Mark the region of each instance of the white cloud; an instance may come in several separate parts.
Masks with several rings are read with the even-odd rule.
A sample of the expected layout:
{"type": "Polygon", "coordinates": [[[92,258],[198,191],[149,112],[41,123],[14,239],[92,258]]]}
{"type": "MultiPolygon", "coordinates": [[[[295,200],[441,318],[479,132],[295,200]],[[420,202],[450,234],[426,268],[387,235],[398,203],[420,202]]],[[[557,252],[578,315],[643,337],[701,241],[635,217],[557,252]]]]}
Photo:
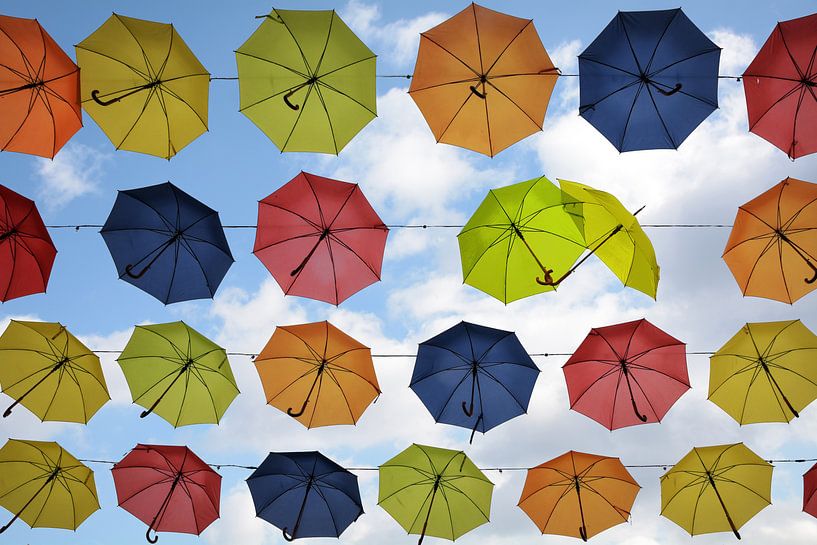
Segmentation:
{"type": "Polygon", "coordinates": [[[70,142],[58,153],[53,160],[37,158],[35,171],[40,180],[40,185],[37,191],[39,198],[48,209],[58,209],[64,207],[73,200],[84,195],[96,192],[99,186],[99,178],[103,171],[103,165],[111,156],[102,153],[91,147],[81,144],[70,142]]]}

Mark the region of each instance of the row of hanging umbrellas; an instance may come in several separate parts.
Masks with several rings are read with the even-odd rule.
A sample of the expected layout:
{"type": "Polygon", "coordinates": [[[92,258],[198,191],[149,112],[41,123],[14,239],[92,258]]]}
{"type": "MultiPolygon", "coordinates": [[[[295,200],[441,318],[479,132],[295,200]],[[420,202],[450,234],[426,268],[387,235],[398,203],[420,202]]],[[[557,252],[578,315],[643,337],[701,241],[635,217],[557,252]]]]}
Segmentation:
{"type": "MultiPolygon", "coordinates": [[[[82,125],[80,104],[117,148],[170,158],[207,130],[210,74],[171,25],[114,14],[76,47],[76,66],[36,21],[0,15],[0,149],[52,157],[82,125]]],[[[436,140],[492,156],[542,128],[548,103],[560,72],[547,53],[532,22],[472,4],[452,18],[423,33],[409,92],[424,116],[436,140]]],[[[283,151],[304,151],[336,154],[376,116],[375,55],[348,27],[334,11],[272,10],[236,53],[241,111],[283,151]]],[[[679,10],[619,12],[579,57],[580,95],[579,113],[620,151],[675,148],[718,107],[717,95],[720,49],[679,10]]],[[[749,114],[749,129],[784,151],[793,159],[817,151],[817,137],[811,128],[817,121],[816,69],[813,62],[817,14],[779,23],[742,76],[749,114]]]]}

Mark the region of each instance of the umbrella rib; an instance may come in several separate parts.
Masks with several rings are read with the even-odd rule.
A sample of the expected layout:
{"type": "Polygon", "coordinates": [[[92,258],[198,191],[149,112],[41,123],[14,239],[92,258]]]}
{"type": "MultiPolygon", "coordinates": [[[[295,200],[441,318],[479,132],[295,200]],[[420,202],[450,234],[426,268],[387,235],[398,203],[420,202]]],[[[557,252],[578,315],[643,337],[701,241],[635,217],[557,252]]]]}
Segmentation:
{"type": "Polygon", "coordinates": [[[347,372],[353,374],[367,383],[379,394],[381,393],[380,388],[370,381],[370,380],[359,373],[349,368],[343,367],[334,366],[327,365],[326,368],[333,373],[340,373],[347,372]]]}
{"type": "MultiPolygon", "coordinates": [[[[622,509],[613,504],[610,500],[594,488],[588,484],[586,480],[582,479],[580,482],[580,486],[585,489],[595,494],[603,500],[617,515],[621,517],[623,522],[626,522],[629,518],[630,512],[624,509],[622,509]],[[626,512],[626,516],[624,515],[626,512]]],[[[601,479],[608,477],[599,477],[601,479]]],[[[630,483],[628,481],[621,481],[630,483]]]]}
{"type": "Polygon", "coordinates": [[[357,420],[355,416],[346,393],[340,384],[337,378],[332,371],[327,369],[326,373],[329,377],[331,381],[335,384],[340,392],[349,413],[349,416],[354,424],[357,420]]]}
{"type": "Polygon", "coordinates": [[[587,57],[579,56],[579,59],[582,61],[588,62],[600,65],[623,73],[633,77],[634,78],[639,78],[639,74],[631,72],[623,68],[607,63],[601,61],[597,59],[587,57]]]}
{"type": "Polygon", "coordinates": [[[259,205],[260,204],[281,210],[281,211],[289,213],[294,215],[308,224],[317,230],[321,230],[323,226],[314,222],[310,219],[303,215],[297,212],[283,207],[277,204],[271,203],[264,201],[260,201],[259,205]]]}
{"type": "Polygon", "coordinates": [[[319,88],[322,86],[328,89],[333,91],[338,94],[342,95],[363,108],[368,112],[374,116],[378,115],[368,107],[361,102],[355,98],[331,85],[323,81],[319,80],[316,83],[316,87],[319,88]]]}
{"type": "MultiPolygon", "coordinates": [[[[78,44],[75,47],[100,56],[120,64],[148,82],[150,81],[150,74],[142,71],[135,67],[108,54],[78,44]]],[[[89,102],[93,100],[89,98],[81,102],[89,102]]],[[[108,95],[100,95],[104,97],[108,95]]]]}
{"type": "Polygon", "coordinates": [[[493,69],[500,59],[507,51],[516,40],[528,27],[532,25],[533,20],[528,20],[525,24],[517,33],[508,43],[498,55],[491,65],[483,72],[487,75],[493,69]]]}
{"type": "MultiPolygon", "coordinates": [[[[177,240],[177,248],[186,250],[198,266],[205,281],[206,287],[210,293],[211,299],[214,295],[217,288],[212,286],[205,267],[194,250],[188,239],[186,239],[184,233],[177,240]]],[[[210,244],[214,247],[222,251],[223,254],[223,250],[214,244],[210,244]]],[[[177,266],[178,264],[178,254],[177,256],[177,266]]],[[[209,241],[201,241],[205,243],[209,241]]]]}
{"type": "MultiPolygon", "coordinates": [[[[620,12],[616,18],[621,19],[621,26],[626,40],[633,58],[636,64],[637,69],[639,70],[639,74],[634,74],[634,76],[638,78],[644,71],[639,60],[631,41],[631,40],[627,29],[620,12]]],[[[660,40],[656,42],[656,50],[659,42],[660,40]]]]}
{"type": "Polygon", "coordinates": [[[441,132],[439,138],[437,138],[437,142],[442,141],[447,131],[456,119],[467,103],[474,95],[473,93],[469,92],[465,99],[441,132]]]}
{"type": "Polygon", "coordinates": [[[289,71],[305,80],[309,79],[308,74],[303,73],[291,67],[274,61],[270,59],[251,54],[243,51],[237,50],[235,55],[242,55],[246,57],[265,62],[284,69],[289,71]]]}
{"type": "Polygon", "coordinates": [[[3,146],[2,149],[4,151],[8,149],[12,142],[20,132],[30,116],[33,110],[34,104],[34,93],[31,93],[31,96],[29,98],[29,102],[26,114],[15,131],[12,134],[3,146]]]}
{"type": "Polygon", "coordinates": [[[791,61],[793,66],[801,79],[805,79],[805,75],[801,69],[793,54],[791,52],[782,29],[778,22],[777,29],[778,31],[785,50],[791,61]]]}
{"type": "Polygon", "coordinates": [[[353,61],[345,65],[335,68],[331,71],[325,72],[317,76],[320,83],[320,78],[330,75],[360,63],[368,61],[377,58],[377,56],[373,54],[373,55],[359,59],[360,60],[353,61]]]}
{"type": "Polygon", "coordinates": [[[475,77],[478,79],[481,75],[464,61],[458,57],[452,52],[448,49],[436,41],[428,37],[426,33],[421,33],[421,40],[423,38],[427,40],[432,44],[438,47],[446,53],[462,64],[467,69],[474,73],[475,77]]]}
{"type": "Polygon", "coordinates": [[[162,85],[160,85],[160,94],[167,94],[176,99],[189,108],[202,124],[205,129],[207,128],[207,124],[201,116],[198,111],[195,110],[191,104],[177,93],[173,91],[163,84],[184,78],[195,77],[210,77],[210,73],[204,73],[202,74],[190,74],[162,81],[162,85]]]}
{"type": "MultiPolygon", "coordinates": [[[[219,411],[217,407],[211,391],[209,386],[201,374],[201,370],[194,365],[190,366],[190,374],[201,383],[204,389],[207,393],[210,401],[213,412],[214,419],[217,423],[220,419],[219,411]]],[[[216,372],[220,376],[224,376],[217,372],[216,372]]]]}
{"type": "MultiPolygon", "coordinates": [[[[626,137],[630,122],[636,102],[644,87],[644,83],[639,80],[636,82],[638,86],[636,90],[635,95],[629,109],[623,131],[622,132],[621,137],[618,143],[617,148],[622,148],[624,145],[624,141],[626,137]]],[[[649,94],[649,89],[647,91],[649,94]]]]}
{"type": "MultiPolygon", "coordinates": [[[[280,493],[267,501],[262,507],[256,509],[258,516],[265,510],[272,506],[272,504],[289,492],[295,491],[297,488],[307,486],[303,480],[299,480],[292,486],[284,490],[280,493]]],[[[287,475],[289,478],[295,478],[290,475],[287,475]]],[[[264,475],[259,477],[266,477],[270,475],[264,475]]]]}
{"type": "Polygon", "coordinates": [[[298,111],[296,118],[282,147],[281,146],[282,153],[286,148],[298,125],[302,115],[306,108],[308,100],[314,87],[313,83],[306,85],[306,93],[302,104],[298,111]]]}
{"type": "Polygon", "coordinates": [[[647,93],[649,96],[652,104],[664,130],[666,134],[673,146],[676,150],[679,145],[675,140],[675,139],[670,132],[668,127],[659,109],[651,90],[649,86],[645,86],[647,93]]]}
{"type": "MultiPolygon", "coordinates": [[[[510,397],[514,400],[522,411],[526,413],[526,409],[523,405],[522,402],[518,400],[514,394],[509,390],[507,386],[498,379],[492,374],[483,368],[481,372],[498,384],[501,388],[507,392],[510,397]]],[[[480,392],[480,404],[482,407],[482,398],[480,392]]]]}
{"type": "MultiPolygon", "coordinates": [[[[669,28],[676,19],[681,12],[680,8],[673,13],[672,17],[668,20],[666,25],[660,36],[659,36],[652,53],[651,54],[647,64],[643,70],[645,73],[649,72],[655,57],[657,50],[664,38],[669,29],[669,28]]],[[[625,30],[626,34],[626,27],[622,21],[622,26],[625,30]]]]}
{"type": "MultiPolygon", "coordinates": [[[[614,367],[613,367],[597,377],[590,385],[588,385],[571,404],[571,408],[575,407],[585,394],[598,383],[604,379],[616,373],[620,374],[620,370],[614,367]]],[[[618,388],[618,384],[616,388],[618,388]]],[[[620,375],[619,378],[620,381],[620,375]]]]}
{"type": "Polygon", "coordinates": [[[721,474],[717,479],[717,480],[733,484],[745,489],[758,497],[764,501],[767,505],[770,504],[769,500],[756,491],[752,489],[740,482],[724,477],[721,474]]]}
{"type": "Polygon", "coordinates": [[[324,503],[330,515],[334,530],[336,536],[339,536],[341,532],[338,528],[337,523],[334,517],[334,514],[329,502],[325,496],[321,486],[315,486],[311,489],[316,491],[318,496],[324,503]]]}
{"type": "MultiPolygon", "coordinates": [[[[422,480],[405,485],[393,491],[389,494],[379,499],[378,504],[382,504],[384,502],[388,500],[397,494],[402,492],[412,487],[417,486],[421,486],[431,484],[435,479],[423,476],[422,480]]],[[[398,466],[389,464],[391,465],[385,466],[381,466],[381,472],[384,467],[386,468],[399,467],[409,469],[417,469],[410,466],[398,466]]],[[[428,499],[428,496],[425,498],[428,499]]],[[[430,497],[430,491],[429,494],[430,497]]]]}
{"type": "Polygon", "coordinates": [[[431,85],[424,87],[414,89],[410,91],[410,94],[420,93],[421,92],[451,85],[458,85],[466,83],[475,82],[479,82],[479,77],[476,76],[468,79],[450,81],[431,85]]]}
{"type": "MultiPolygon", "coordinates": [[[[501,89],[495,84],[489,80],[485,84],[489,85],[497,91],[503,96],[530,120],[537,128],[541,130],[542,126],[535,120],[523,109],[508,95],[501,89]]],[[[487,107],[487,100],[486,102],[486,109],[487,107]]]]}
{"type": "MultiPolygon", "coordinates": [[[[339,245],[347,250],[369,269],[374,276],[379,280],[380,276],[371,265],[367,262],[359,255],[346,243],[340,239],[335,236],[330,235],[330,239],[335,241],[339,245]]],[[[327,241],[327,245],[331,248],[331,244],[327,241]]],[[[330,258],[331,256],[331,249],[330,251],[330,258]]],[[[333,265],[334,268],[334,262],[333,265]]]]}
{"type": "Polygon", "coordinates": [[[337,142],[337,137],[336,137],[331,117],[319,85],[314,85],[315,92],[318,98],[326,116],[329,129],[336,155],[339,153],[337,142]]]}
{"type": "Polygon", "coordinates": [[[750,124],[749,127],[750,131],[773,109],[778,105],[795,93],[800,90],[801,85],[795,85],[793,88],[787,91],[776,100],[757,118],[755,122],[750,124]]]}

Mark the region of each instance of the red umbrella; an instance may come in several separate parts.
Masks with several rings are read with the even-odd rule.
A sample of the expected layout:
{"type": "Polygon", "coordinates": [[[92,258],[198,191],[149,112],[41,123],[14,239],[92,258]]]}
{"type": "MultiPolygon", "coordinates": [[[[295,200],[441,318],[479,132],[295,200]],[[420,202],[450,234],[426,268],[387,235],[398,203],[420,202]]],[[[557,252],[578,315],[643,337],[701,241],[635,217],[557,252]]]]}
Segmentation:
{"type": "Polygon", "coordinates": [[[57,251],[33,201],[1,185],[0,187],[0,301],[5,301],[31,294],[44,292],[46,288],[57,251]]]}
{"type": "Polygon", "coordinates": [[[804,485],[803,511],[817,518],[817,463],[803,475],[804,485]]]}
{"type": "Polygon", "coordinates": [[[595,420],[611,430],[642,423],[659,422],[679,397],[690,388],[686,362],[685,344],[669,335],[646,320],[634,321],[593,329],[563,367],[568,389],[571,408],[595,420]]]}
{"type": "Polygon", "coordinates": [[[258,225],[253,253],[263,262],[286,294],[297,295],[331,303],[336,305],[363,288],[379,280],[385,243],[389,231],[356,184],[329,179],[302,172],[289,182],[259,202],[258,225]]]}
{"type": "Polygon", "coordinates": [[[742,76],[747,104],[750,131],[762,137],[787,153],[791,159],[817,152],[817,63],[814,58],[817,47],[817,13],[804,17],[778,23],[774,30],[742,76]]]}
{"type": "Polygon", "coordinates": [[[145,538],[152,544],[158,540],[157,536],[151,537],[150,533],[160,531],[199,534],[219,516],[221,476],[185,446],[138,445],[113,467],[112,471],[119,505],[148,525],[145,538]]]}

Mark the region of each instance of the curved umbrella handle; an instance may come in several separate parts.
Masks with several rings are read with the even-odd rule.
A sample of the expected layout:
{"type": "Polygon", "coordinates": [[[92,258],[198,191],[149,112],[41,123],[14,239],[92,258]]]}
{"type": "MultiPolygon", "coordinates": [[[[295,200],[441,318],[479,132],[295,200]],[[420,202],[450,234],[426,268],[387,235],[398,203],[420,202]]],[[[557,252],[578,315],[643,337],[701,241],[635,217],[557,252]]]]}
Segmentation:
{"type": "Polygon", "coordinates": [[[804,281],[808,284],[813,284],[816,280],[817,282],[817,268],[811,261],[807,260],[806,262],[811,269],[813,270],[814,274],[811,278],[804,278],[804,281]]]}
{"type": "Polygon", "coordinates": [[[580,526],[579,529],[580,536],[583,541],[587,543],[588,539],[585,526],[580,526]]]}
{"type": "Polygon", "coordinates": [[[283,94],[283,99],[287,106],[293,110],[296,111],[300,109],[300,105],[294,104],[288,99],[299,89],[297,88],[292,90],[284,95],[283,94]]]}
{"type": "Polygon", "coordinates": [[[103,100],[99,98],[100,91],[97,89],[91,90],[91,96],[94,101],[101,106],[108,106],[115,103],[120,101],[121,97],[117,97],[110,100],[103,100]]]}
{"type": "Polygon", "coordinates": [[[469,86],[471,92],[477,96],[478,97],[484,100],[486,99],[486,94],[478,91],[475,86],[471,85],[473,86],[469,86]]]}
{"type": "Polygon", "coordinates": [[[474,407],[473,400],[472,400],[469,407],[464,400],[462,403],[462,409],[465,415],[469,417],[473,416],[473,411],[474,407]]]}
{"type": "Polygon", "coordinates": [[[125,268],[125,274],[131,278],[138,279],[145,275],[151,266],[149,265],[143,268],[140,272],[136,273],[132,272],[133,268],[133,264],[127,264],[125,268]]]}
{"type": "Polygon", "coordinates": [[[682,88],[682,84],[680,83],[676,83],[674,87],[670,91],[666,91],[662,89],[658,86],[654,85],[655,89],[663,95],[666,96],[670,96],[676,93],[682,88]]]}
{"type": "Polygon", "coordinates": [[[148,527],[148,528],[145,535],[146,539],[149,543],[155,544],[158,540],[158,536],[155,532],[152,527],[148,527]],[[152,530],[153,531],[154,531],[154,535],[152,538],[150,534],[152,530]]]}
{"type": "Polygon", "coordinates": [[[288,534],[287,532],[287,528],[286,527],[282,529],[282,534],[285,540],[289,542],[294,541],[295,537],[288,534]]]}
{"type": "Polygon", "coordinates": [[[291,406],[286,411],[289,416],[296,418],[302,416],[306,409],[306,407],[308,403],[308,397],[304,402],[302,406],[296,413],[291,406]]]}
{"type": "Polygon", "coordinates": [[[538,284],[552,286],[556,285],[552,276],[553,269],[544,269],[544,281],[537,276],[535,279],[538,284]]]}

